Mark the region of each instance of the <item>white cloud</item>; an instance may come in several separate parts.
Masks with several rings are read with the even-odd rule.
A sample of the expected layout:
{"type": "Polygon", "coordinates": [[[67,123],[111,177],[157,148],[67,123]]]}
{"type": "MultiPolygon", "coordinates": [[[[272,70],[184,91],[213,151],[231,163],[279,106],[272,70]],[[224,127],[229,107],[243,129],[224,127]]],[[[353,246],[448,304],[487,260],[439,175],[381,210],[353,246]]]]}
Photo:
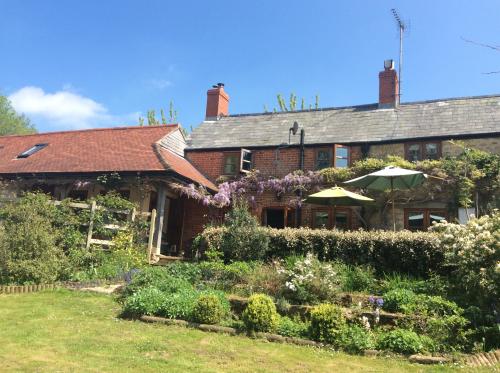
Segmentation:
{"type": "Polygon", "coordinates": [[[51,93],[45,92],[42,88],[31,86],[24,87],[13,93],[8,97],[16,111],[23,113],[32,119],[36,123],[40,120],[47,123],[47,126],[54,128],[72,129],[98,127],[109,125],[128,124],[121,122],[125,120],[137,122],[138,113],[133,113],[121,116],[111,115],[105,106],[89,98],[70,91],[67,84],[65,89],[51,93]]]}
{"type": "Polygon", "coordinates": [[[152,79],[149,81],[149,85],[150,85],[154,88],[161,90],[172,86],[173,84],[170,80],[162,79],[152,79]]]}

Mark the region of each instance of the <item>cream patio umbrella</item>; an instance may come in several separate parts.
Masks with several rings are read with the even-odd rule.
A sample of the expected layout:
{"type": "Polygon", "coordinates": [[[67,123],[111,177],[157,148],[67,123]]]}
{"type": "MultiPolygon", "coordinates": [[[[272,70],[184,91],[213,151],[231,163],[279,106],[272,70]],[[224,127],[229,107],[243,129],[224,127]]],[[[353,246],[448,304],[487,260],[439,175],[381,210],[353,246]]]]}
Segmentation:
{"type": "Polygon", "coordinates": [[[302,201],[304,202],[312,204],[328,206],[359,206],[363,205],[367,203],[374,202],[374,200],[356,193],[351,192],[341,187],[337,186],[330,188],[310,195],[302,201]]]}

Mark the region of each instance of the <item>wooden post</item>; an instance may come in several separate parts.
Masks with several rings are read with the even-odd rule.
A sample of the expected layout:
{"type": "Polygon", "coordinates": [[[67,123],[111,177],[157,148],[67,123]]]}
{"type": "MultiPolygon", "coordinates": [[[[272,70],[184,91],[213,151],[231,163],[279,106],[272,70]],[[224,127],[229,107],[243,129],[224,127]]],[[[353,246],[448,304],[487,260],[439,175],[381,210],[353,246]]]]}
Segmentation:
{"type": "Polygon", "coordinates": [[[165,185],[161,184],[160,183],[158,191],[157,210],[157,215],[155,231],[154,235],[155,235],[156,254],[159,255],[161,252],[161,246],[162,234],[164,219],[165,211],[166,189],[165,185]]]}
{"type": "Polygon", "coordinates": [[[151,210],[150,225],[148,241],[148,263],[151,264],[152,256],[153,241],[154,237],[156,220],[156,209],[151,210]]]}
{"type": "Polygon", "coordinates": [[[87,237],[86,248],[89,249],[92,238],[93,230],[94,217],[96,208],[96,201],[93,201],[91,207],[91,211],[89,225],[88,233],[87,237]]]}
{"type": "Polygon", "coordinates": [[[130,221],[132,224],[135,220],[137,212],[135,207],[131,210],[130,217],[130,221]]]}

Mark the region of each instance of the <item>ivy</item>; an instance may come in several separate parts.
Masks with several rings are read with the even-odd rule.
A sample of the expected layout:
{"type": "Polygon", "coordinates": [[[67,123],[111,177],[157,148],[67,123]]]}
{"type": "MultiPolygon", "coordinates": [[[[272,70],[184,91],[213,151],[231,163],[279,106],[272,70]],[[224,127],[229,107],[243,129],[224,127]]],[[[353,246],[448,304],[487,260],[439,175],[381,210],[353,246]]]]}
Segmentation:
{"type": "MultiPolygon", "coordinates": [[[[273,192],[278,199],[286,195],[295,195],[298,191],[311,193],[330,186],[339,185],[350,179],[365,175],[391,165],[403,168],[421,171],[431,176],[430,180],[419,188],[411,191],[397,191],[395,198],[398,203],[406,203],[412,201],[418,201],[425,202],[447,194],[451,203],[451,208],[470,207],[477,196],[480,210],[484,212],[490,211],[500,203],[500,156],[480,150],[467,148],[460,142],[453,142],[454,145],[461,147],[462,153],[455,157],[447,157],[436,160],[425,160],[417,162],[410,162],[398,156],[389,156],[383,159],[368,158],[357,161],[349,168],[328,168],[318,171],[295,171],[281,178],[273,177],[263,178],[257,170],[237,180],[228,180],[220,182],[218,192],[214,195],[209,194],[204,188],[197,188],[192,184],[188,186],[178,186],[180,193],[190,198],[197,199],[206,206],[225,207],[231,205],[231,201],[240,196],[246,196],[251,205],[255,203],[255,197],[267,191],[273,192]]],[[[372,197],[378,200],[378,207],[386,205],[388,201],[388,192],[370,192],[372,197]]],[[[289,201],[289,205],[300,206],[301,200],[294,196],[289,201]]]]}

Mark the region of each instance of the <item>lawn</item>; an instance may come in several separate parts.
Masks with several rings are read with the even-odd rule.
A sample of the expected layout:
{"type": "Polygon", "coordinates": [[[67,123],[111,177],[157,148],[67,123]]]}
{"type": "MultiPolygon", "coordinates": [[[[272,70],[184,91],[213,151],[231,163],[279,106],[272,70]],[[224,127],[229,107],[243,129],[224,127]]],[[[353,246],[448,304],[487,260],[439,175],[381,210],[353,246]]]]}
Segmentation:
{"type": "Polygon", "coordinates": [[[447,372],[455,369],[451,367],[430,367],[410,364],[401,359],[353,356],[307,347],[271,343],[239,336],[235,337],[203,332],[191,329],[122,320],[117,317],[119,307],[110,296],[61,290],[29,294],[9,295],[0,295],[0,371],[100,372],[126,372],[130,371],[151,372],[324,372],[447,372]]]}

